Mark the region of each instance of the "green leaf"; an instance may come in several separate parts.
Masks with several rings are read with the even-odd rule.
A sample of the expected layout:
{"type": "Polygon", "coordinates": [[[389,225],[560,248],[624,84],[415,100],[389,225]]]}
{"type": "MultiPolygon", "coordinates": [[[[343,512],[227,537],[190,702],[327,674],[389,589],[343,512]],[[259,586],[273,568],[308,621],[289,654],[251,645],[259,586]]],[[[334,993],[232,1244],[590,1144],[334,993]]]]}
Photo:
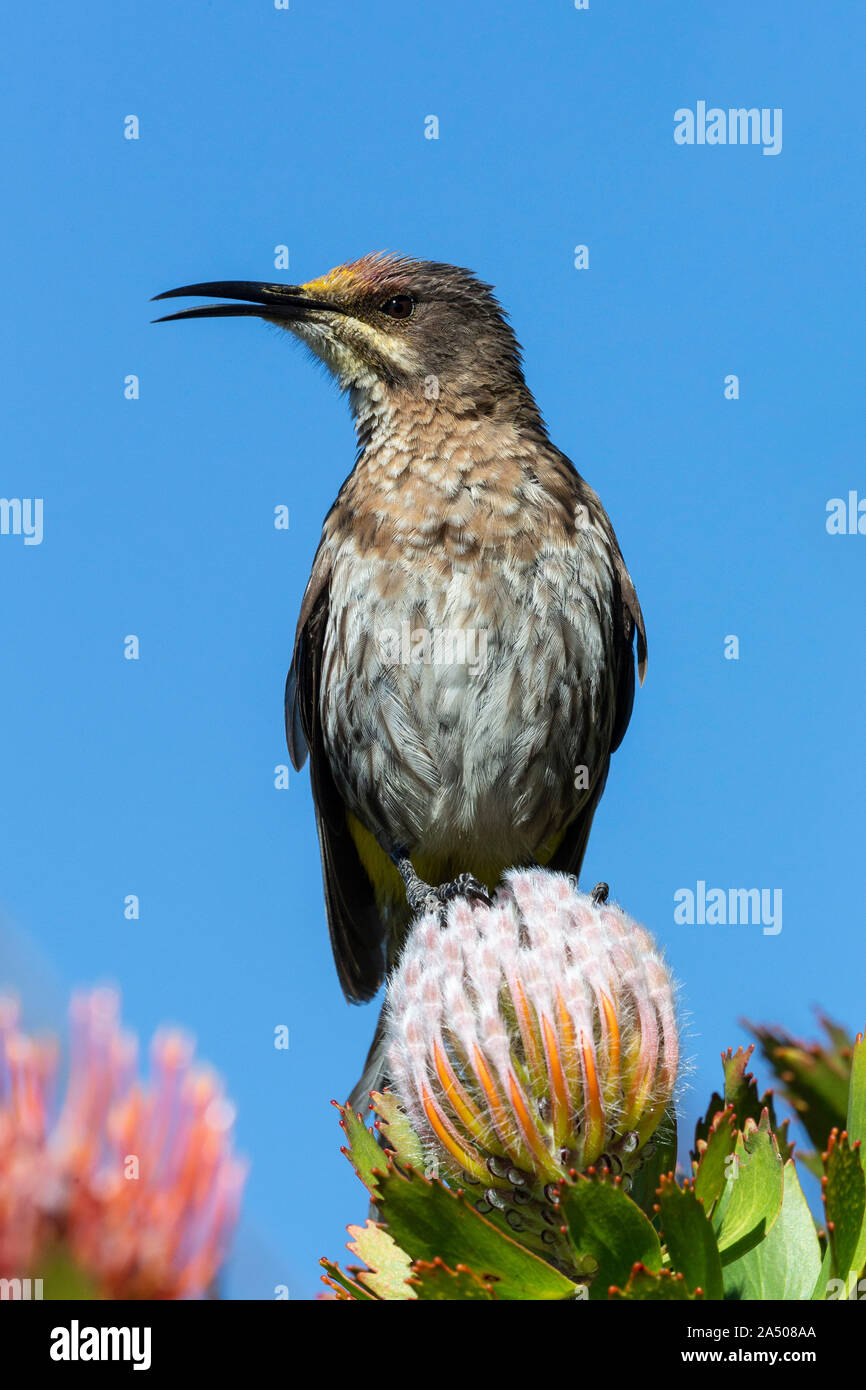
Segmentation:
{"type": "Polygon", "coordinates": [[[379,1119],[377,1126],[384,1139],[387,1148],[393,1151],[399,1164],[423,1170],[425,1163],[424,1147],[392,1092],[372,1092],[372,1099],[374,1107],[379,1119]]]}
{"type": "Polygon", "coordinates": [[[697,1160],[695,1167],[695,1194],[703,1202],[705,1210],[711,1215],[724,1189],[730,1158],[736,1147],[736,1134],[733,1108],[729,1106],[716,1112],[707,1130],[706,1137],[696,1140],[697,1160]]]}
{"type": "Polygon", "coordinates": [[[829,1297],[829,1285],[832,1275],[832,1253],[828,1241],[823,1257],[820,1269],[812,1295],[812,1301],[826,1301],[829,1297]]]}
{"type": "Polygon", "coordinates": [[[606,1300],[611,1285],[626,1285],[633,1266],[639,1262],[652,1271],[661,1270],[662,1254],[658,1235],[648,1218],[623,1190],[619,1182],[596,1176],[585,1175],[562,1187],[561,1208],[580,1269],[586,1269],[586,1262],[591,1260],[595,1267],[589,1293],[590,1300],[606,1300]]]}
{"type": "Polygon", "coordinates": [[[431,1263],[418,1260],[413,1267],[412,1286],[419,1301],[445,1300],[451,1301],[473,1300],[496,1301],[495,1284],[485,1282],[468,1267],[459,1265],[455,1271],[450,1269],[438,1258],[431,1263]]]}
{"type": "Polygon", "coordinates": [[[659,1194],[659,1222],[672,1270],[683,1275],[688,1290],[693,1293],[699,1288],[708,1300],[721,1300],[725,1294],[720,1257],[714,1231],[703,1205],[690,1185],[678,1186],[672,1178],[663,1179],[659,1194]]]}
{"type": "Polygon", "coordinates": [[[658,1219],[655,1209],[657,1193],[662,1176],[675,1171],[677,1156],[677,1124],[675,1111],[671,1108],[667,1113],[650,1141],[644,1148],[642,1165],[633,1176],[629,1194],[632,1199],[657,1227],[658,1219]]]}
{"type": "Polygon", "coordinates": [[[647,1270],[642,1264],[635,1264],[625,1288],[611,1288],[609,1296],[610,1301],[628,1300],[633,1301],[694,1301],[695,1296],[689,1293],[682,1275],[673,1273],[666,1270],[655,1271],[647,1270]]]}
{"type": "Polygon", "coordinates": [[[777,1219],[781,1209],[783,1190],[783,1168],[774,1136],[770,1128],[769,1116],[764,1113],[759,1127],[751,1118],[737,1139],[733,1160],[728,1164],[725,1188],[713,1218],[722,1266],[733,1263],[766,1237],[777,1219]]]}
{"type": "Polygon", "coordinates": [[[375,1173],[385,1169],[387,1162],[386,1155],[377,1142],[375,1137],[360,1117],[347,1106],[341,1106],[336,1102],[332,1102],[339,1111],[341,1118],[341,1125],[347,1137],[348,1145],[341,1150],[351,1161],[358,1175],[370,1192],[374,1194],[375,1184],[375,1173]]]}
{"type": "Polygon", "coordinates": [[[851,1066],[852,1040],[846,1032],[823,1016],[820,1021],[830,1041],[830,1046],[800,1041],[782,1029],[746,1024],[759,1042],[764,1056],[782,1083],[783,1093],[796,1112],[818,1153],[825,1150],[828,1136],[833,1128],[845,1128],[851,1066]]]}
{"type": "Polygon", "coordinates": [[[725,1080],[723,1097],[716,1093],[712,1096],[706,1116],[696,1127],[695,1158],[700,1151],[700,1141],[708,1139],[712,1124],[720,1111],[728,1107],[733,1109],[736,1125],[742,1130],[748,1119],[758,1124],[764,1112],[768,1114],[770,1127],[776,1138],[783,1160],[793,1155],[793,1146],[787,1138],[788,1121],[778,1122],[775,1114],[772,1091],[759,1095],[754,1075],[746,1070],[755,1048],[753,1043],[747,1048],[729,1049],[722,1057],[725,1080]]]}
{"type": "Polygon", "coordinates": [[[863,1034],[858,1034],[853,1047],[847,1111],[847,1131],[852,1143],[866,1143],[866,1041],[863,1034]]]}
{"type": "Polygon", "coordinates": [[[364,1227],[348,1226],[348,1232],[353,1239],[348,1243],[348,1249],[366,1263],[366,1270],[349,1266],[349,1272],[355,1281],[379,1299],[388,1301],[413,1299],[415,1295],[407,1282],[411,1269],[411,1259],[396,1243],[382,1225],[368,1220],[364,1227]]]}
{"type": "Polygon", "coordinates": [[[725,1289],[727,1297],[750,1301],[797,1300],[810,1299],[821,1267],[821,1251],[814,1222],[800,1185],[793,1160],[788,1160],[783,1169],[783,1196],[780,1214],[766,1238],[725,1269],[725,1289]]]}
{"type": "Polygon", "coordinates": [[[849,1053],[851,1048],[851,1036],[849,1031],[841,1025],[837,1024],[830,1018],[819,1011],[817,1015],[820,1023],[828,1035],[832,1046],[836,1051],[849,1053]]]}
{"type": "Polygon", "coordinates": [[[339,1300],[366,1301],[377,1301],[376,1296],[348,1277],[337,1264],[326,1259],[321,1259],[320,1263],[327,1272],[322,1278],[322,1282],[336,1293],[339,1300]]]}
{"type": "MultiPolygon", "coordinates": [[[[860,1145],[861,1166],[863,1161],[863,1154],[866,1149],[866,1041],[863,1034],[859,1034],[855,1042],[853,1050],[848,1109],[848,1132],[851,1142],[860,1145]]],[[[852,1268],[858,1275],[866,1270],[866,1218],[864,1218],[861,1234],[852,1259],[852,1268]]]]}
{"type": "Polygon", "coordinates": [[[754,1050],[753,1044],[746,1048],[729,1049],[722,1057],[725,1079],[725,1103],[732,1106],[740,1126],[744,1125],[746,1119],[751,1118],[758,1122],[764,1105],[758,1095],[757,1087],[754,1075],[746,1070],[754,1050]]]}
{"type": "Polygon", "coordinates": [[[860,1267],[855,1261],[864,1238],[864,1217],[866,1213],[866,1181],[861,1163],[859,1144],[850,1145],[847,1133],[833,1130],[824,1159],[825,1176],[822,1185],[832,1263],[832,1275],[846,1281],[850,1272],[859,1275],[860,1267]]]}
{"type": "Polygon", "coordinates": [[[428,1181],[410,1169],[405,1172],[389,1163],[387,1171],[376,1178],[374,1198],[382,1210],[390,1234],[414,1261],[432,1261],[439,1257],[453,1270],[460,1264],[468,1264],[484,1282],[495,1282],[497,1298],[507,1300],[558,1300],[572,1297],[576,1286],[572,1280],[519,1244],[480,1215],[467,1201],[462,1192],[454,1192],[437,1180],[428,1181]]]}

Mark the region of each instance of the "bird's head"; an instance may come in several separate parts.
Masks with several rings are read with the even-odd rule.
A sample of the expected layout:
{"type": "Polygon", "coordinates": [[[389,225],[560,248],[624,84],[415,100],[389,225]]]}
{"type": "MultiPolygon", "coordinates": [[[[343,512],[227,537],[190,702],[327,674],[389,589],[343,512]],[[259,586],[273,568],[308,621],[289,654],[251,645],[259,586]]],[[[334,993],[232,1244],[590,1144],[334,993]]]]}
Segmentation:
{"type": "Polygon", "coordinates": [[[219,296],[234,302],[203,305],[165,316],[161,321],[222,316],[257,316],[289,330],[323,360],[343,389],[349,391],[360,406],[365,396],[411,392],[467,403],[477,401],[481,409],[514,408],[521,397],[531,400],[524,384],[519,345],[491,288],[469,271],[454,266],[379,253],[339,266],[320,278],[298,285],[228,281],[189,285],[155,297],[161,299],[183,296],[219,296]]]}

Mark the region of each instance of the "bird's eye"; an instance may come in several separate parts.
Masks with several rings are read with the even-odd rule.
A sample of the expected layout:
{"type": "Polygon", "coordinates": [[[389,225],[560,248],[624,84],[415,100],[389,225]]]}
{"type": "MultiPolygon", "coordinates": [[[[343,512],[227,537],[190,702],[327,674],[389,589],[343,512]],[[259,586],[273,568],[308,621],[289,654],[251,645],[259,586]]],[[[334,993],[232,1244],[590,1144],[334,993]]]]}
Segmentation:
{"type": "Polygon", "coordinates": [[[391,318],[404,320],[410,318],[414,312],[415,302],[411,295],[397,295],[386,300],[379,306],[380,312],[391,318]]]}

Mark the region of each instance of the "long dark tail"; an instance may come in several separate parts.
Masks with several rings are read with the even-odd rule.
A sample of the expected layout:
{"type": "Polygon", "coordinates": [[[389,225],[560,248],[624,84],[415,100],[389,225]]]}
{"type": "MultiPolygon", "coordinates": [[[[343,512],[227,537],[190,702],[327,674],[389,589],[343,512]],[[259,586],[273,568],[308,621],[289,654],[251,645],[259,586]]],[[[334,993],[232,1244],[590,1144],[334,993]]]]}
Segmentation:
{"type": "Polygon", "coordinates": [[[373,1090],[381,1091],[387,1083],[387,1075],[385,1049],[385,1004],[383,1003],[372,1042],[367,1056],[362,1074],[349,1096],[348,1104],[353,1111],[365,1113],[369,1104],[369,1093],[373,1090]]]}

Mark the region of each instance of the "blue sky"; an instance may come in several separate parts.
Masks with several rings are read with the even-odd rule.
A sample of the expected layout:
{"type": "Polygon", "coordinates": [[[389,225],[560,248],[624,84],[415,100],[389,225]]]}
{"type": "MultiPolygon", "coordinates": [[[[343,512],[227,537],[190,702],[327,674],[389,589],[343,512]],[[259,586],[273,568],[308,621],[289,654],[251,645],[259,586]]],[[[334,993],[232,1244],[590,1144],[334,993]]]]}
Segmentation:
{"type": "Polygon", "coordinates": [[[119,5],[97,4],[20,8],[7,18],[5,284],[3,497],[44,498],[43,543],[0,535],[3,620],[0,976],[20,989],[29,1018],[61,1024],[68,987],[109,979],[122,986],[127,1021],[145,1037],[164,1019],[190,1027],[239,1104],[239,1144],[253,1162],[231,1295],[269,1298],[277,1282],[302,1299],[317,1291],[317,1257],[341,1252],[346,1222],[364,1219],[364,1195],[339,1152],[340,1132],[328,1101],[354,1083],[376,1016],[343,1004],[330,958],[307,776],[274,790],[274,766],[283,762],[282,693],[296,616],[323,517],[354,458],[346,405],[288,337],[253,320],[151,326],[150,295],[182,283],[221,278],[302,280],[379,247],[470,266],[497,286],[525,349],[527,376],[557,442],[600,492],[615,525],[647,617],[650,667],[590,840],[584,883],[606,878],[622,904],[658,935],[681,982],[693,1064],[683,1106],[685,1129],[719,1080],[718,1052],[743,1040],[742,1015],[810,1031],[813,1002],[852,1027],[864,1026],[864,535],[828,536],[827,501],[865,488],[863,404],[863,15],[849,4],[636,5],[441,1],[435,6],[305,0],[119,5]],[[783,150],[674,143],[674,111],[698,105],[782,109],[783,150]],[[697,885],[783,890],[783,930],[675,923],[674,893],[697,885]],[[140,661],[123,659],[123,638],[140,637],[140,661]],[[289,1053],[272,1048],[276,1025],[290,1028],[289,1053]],[[123,918],[128,893],[140,895],[140,921],[123,918]],[[290,507],[290,530],[273,530],[276,505],[290,507]],[[289,246],[290,271],[273,269],[278,245],[289,246]],[[575,245],[589,246],[589,269],[574,269],[575,245]],[[140,399],[124,399],[127,375],[140,377],[140,399]],[[727,375],[739,376],[739,400],[724,399],[727,375]],[[140,118],[140,139],[123,138],[129,114],[140,118]],[[727,636],[739,637],[739,660],[724,659],[727,636]],[[423,137],[428,115],[439,117],[439,140],[423,137]]]}

